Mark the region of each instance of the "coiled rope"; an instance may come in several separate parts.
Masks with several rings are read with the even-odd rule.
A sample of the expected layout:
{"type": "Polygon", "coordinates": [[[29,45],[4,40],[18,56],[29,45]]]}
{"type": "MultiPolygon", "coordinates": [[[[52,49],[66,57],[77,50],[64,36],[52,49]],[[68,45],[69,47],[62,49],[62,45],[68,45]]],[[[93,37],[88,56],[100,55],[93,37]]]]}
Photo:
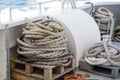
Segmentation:
{"type": "Polygon", "coordinates": [[[119,41],[120,43],[120,26],[117,26],[115,29],[115,41],[119,41]]]}
{"type": "MultiPolygon", "coordinates": [[[[64,9],[65,3],[65,2],[70,3],[70,4],[72,8],[72,9],[76,9],[77,8],[75,3],[74,0],[62,0],[62,9],[64,9]]],[[[68,4],[67,3],[67,5],[68,5],[68,4]]]]}
{"type": "Polygon", "coordinates": [[[64,33],[64,29],[63,25],[58,22],[55,20],[42,20],[38,22],[33,22],[35,23],[31,22],[27,17],[26,19],[27,25],[24,29],[23,27],[23,33],[22,31],[23,36],[19,38],[17,38],[18,45],[17,52],[22,56],[18,57],[22,59],[25,61],[29,62],[33,62],[37,64],[46,65],[52,65],[57,66],[61,65],[63,66],[67,66],[71,64],[71,60],[73,57],[73,56],[70,52],[67,45],[67,38],[64,33]]]}
{"type": "Polygon", "coordinates": [[[92,65],[102,65],[100,64],[105,65],[120,66],[120,49],[117,47],[113,45],[112,45],[107,41],[103,41],[99,43],[97,43],[95,44],[86,50],[85,53],[86,53],[85,58],[86,62],[87,62],[92,65]]]}
{"type": "Polygon", "coordinates": [[[98,8],[98,9],[95,13],[95,19],[96,21],[100,21],[100,24],[98,23],[100,31],[102,35],[107,34],[109,34],[111,30],[111,27],[113,27],[115,23],[114,22],[113,16],[114,17],[113,13],[106,8],[105,7],[102,7],[98,8]]]}
{"type": "Polygon", "coordinates": [[[97,43],[92,46],[85,51],[86,55],[85,56],[86,63],[87,62],[92,65],[102,65],[100,64],[105,65],[120,66],[120,49],[117,47],[111,44],[112,35],[113,35],[114,26],[114,22],[113,15],[108,9],[102,7],[98,9],[98,12],[100,12],[95,15],[101,19],[102,17],[102,19],[106,19],[106,18],[111,20],[111,24],[110,28],[109,37],[104,37],[102,41],[102,42],[97,43]],[[102,15],[103,14],[105,15],[102,15]]]}

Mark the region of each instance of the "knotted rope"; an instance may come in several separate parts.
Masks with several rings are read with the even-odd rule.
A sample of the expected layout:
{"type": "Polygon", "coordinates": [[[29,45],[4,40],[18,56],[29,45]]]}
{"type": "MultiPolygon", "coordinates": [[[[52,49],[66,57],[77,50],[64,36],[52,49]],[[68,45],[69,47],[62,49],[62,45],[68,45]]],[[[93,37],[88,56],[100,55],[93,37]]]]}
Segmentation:
{"type": "Polygon", "coordinates": [[[87,62],[92,65],[102,65],[100,64],[105,65],[120,66],[120,49],[113,45],[112,45],[106,41],[107,42],[102,41],[104,42],[97,43],[92,46],[85,51],[86,55],[85,56],[86,63],[87,62]]]}
{"type": "Polygon", "coordinates": [[[104,37],[102,42],[97,43],[92,46],[85,51],[86,54],[85,57],[86,62],[90,63],[88,64],[97,65],[101,65],[99,64],[105,65],[120,66],[120,49],[117,47],[111,44],[112,34],[113,36],[114,23],[113,14],[107,9],[102,7],[98,9],[98,14],[97,12],[95,16],[99,18],[100,19],[106,20],[105,19],[111,20],[111,23],[108,40],[107,37],[104,37]]]}
{"type": "Polygon", "coordinates": [[[98,23],[100,31],[102,35],[107,34],[109,34],[111,30],[111,27],[113,27],[115,23],[114,22],[113,16],[114,17],[113,13],[106,8],[105,7],[101,7],[99,8],[98,9],[95,13],[95,19],[98,23]]]}
{"type": "Polygon", "coordinates": [[[38,22],[33,22],[35,23],[31,22],[27,17],[26,19],[27,25],[24,29],[23,27],[23,33],[22,31],[23,36],[21,38],[17,38],[18,45],[17,52],[21,55],[23,56],[21,57],[20,58],[28,62],[32,62],[43,65],[52,65],[56,66],[60,65],[67,66],[71,64],[71,59],[74,57],[72,56],[74,55],[70,54],[67,44],[67,38],[64,33],[64,29],[63,25],[58,22],[55,20],[42,20],[38,22]]]}

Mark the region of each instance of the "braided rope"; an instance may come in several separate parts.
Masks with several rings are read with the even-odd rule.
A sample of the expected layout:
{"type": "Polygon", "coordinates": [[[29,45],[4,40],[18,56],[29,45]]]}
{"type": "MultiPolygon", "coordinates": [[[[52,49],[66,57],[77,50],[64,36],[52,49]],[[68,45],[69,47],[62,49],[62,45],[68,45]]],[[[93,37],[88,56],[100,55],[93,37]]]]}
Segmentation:
{"type": "MultiPolygon", "coordinates": [[[[99,24],[100,27],[99,28],[102,35],[107,34],[107,29],[108,31],[109,32],[110,32],[112,28],[113,28],[115,23],[114,24],[113,13],[106,8],[105,7],[102,7],[98,8],[98,9],[95,14],[95,16],[94,16],[96,21],[100,21],[100,26],[99,24]],[[109,31],[108,29],[109,25],[110,26],[109,30],[110,29],[109,31]],[[110,20],[110,25],[109,23],[110,20]]],[[[111,35],[112,34],[110,34],[110,35],[111,35]]],[[[108,33],[108,34],[109,34],[109,33],[108,33]]]]}
{"type": "Polygon", "coordinates": [[[27,25],[24,29],[23,27],[23,33],[22,31],[23,36],[21,38],[17,38],[18,45],[17,52],[21,55],[25,57],[26,58],[20,57],[20,58],[28,62],[32,62],[31,61],[37,64],[46,65],[56,65],[54,66],[58,65],[67,66],[71,64],[71,60],[72,58],[68,49],[67,42],[67,38],[64,33],[64,30],[63,25],[55,20],[44,20],[44,21],[42,20],[38,22],[31,22],[27,17],[26,19],[27,25]]]}
{"type": "Polygon", "coordinates": [[[87,49],[85,52],[86,53],[85,58],[86,62],[90,63],[88,64],[97,65],[101,65],[99,64],[105,65],[120,66],[120,49],[117,47],[106,42],[105,43],[99,42],[101,43],[98,43],[87,49]]]}

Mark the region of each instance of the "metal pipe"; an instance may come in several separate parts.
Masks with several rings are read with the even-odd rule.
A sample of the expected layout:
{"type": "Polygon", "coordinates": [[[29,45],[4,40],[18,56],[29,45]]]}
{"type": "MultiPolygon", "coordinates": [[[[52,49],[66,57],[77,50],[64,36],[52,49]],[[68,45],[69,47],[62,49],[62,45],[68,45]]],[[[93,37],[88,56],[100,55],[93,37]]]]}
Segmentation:
{"type": "Polygon", "coordinates": [[[10,13],[9,18],[10,22],[12,19],[12,8],[9,9],[9,15],[10,13]]]}
{"type": "Polygon", "coordinates": [[[1,11],[0,9],[0,26],[2,22],[1,21],[1,13],[2,15],[1,11]]]}
{"type": "Polygon", "coordinates": [[[10,70],[10,55],[9,42],[9,31],[8,26],[10,25],[6,24],[5,27],[5,44],[6,52],[7,60],[6,73],[6,77],[7,75],[6,80],[10,80],[11,79],[10,70]]]}
{"type": "Polygon", "coordinates": [[[42,12],[41,13],[42,10],[41,3],[39,3],[39,9],[40,15],[42,12]]]}

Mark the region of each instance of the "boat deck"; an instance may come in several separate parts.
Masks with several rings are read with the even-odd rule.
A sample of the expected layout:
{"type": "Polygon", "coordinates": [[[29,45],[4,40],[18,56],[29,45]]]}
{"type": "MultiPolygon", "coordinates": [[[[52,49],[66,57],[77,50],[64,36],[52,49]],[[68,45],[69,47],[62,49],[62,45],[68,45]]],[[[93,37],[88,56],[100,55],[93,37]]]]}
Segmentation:
{"type": "Polygon", "coordinates": [[[91,77],[84,79],[87,80],[120,80],[120,78],[115,79],[113,78],[107,77],[100,75],[88,72],[77,69],[76,68],[76,73],[80,74],[83,73],[83,74],[86,73],[90,73],[91,75],[91,77]]]}

